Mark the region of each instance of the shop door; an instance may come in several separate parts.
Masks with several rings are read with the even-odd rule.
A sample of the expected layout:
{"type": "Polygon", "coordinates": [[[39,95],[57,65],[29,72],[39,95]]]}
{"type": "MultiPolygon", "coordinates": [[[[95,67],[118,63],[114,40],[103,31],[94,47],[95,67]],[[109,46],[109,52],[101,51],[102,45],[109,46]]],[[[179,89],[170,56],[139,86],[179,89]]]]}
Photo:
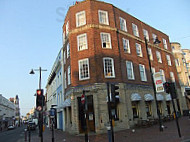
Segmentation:
{"type": "MultiPolygon", "coordinates": [[[[93,100],[93,96],[91,95],[89,96],[87,96],[87,106],[88,110],[87,111],[87,121],[88,131],[90,132],[94,132],[95,130],[95,120],[94,113],[93,100]]],[[[81,104],[81,97],[76,98],[78,99],[78,108],[79,116],[78,114],[79,118],[79,131],[80,133],[84,133],[85,127],[84,128],[85,124],[85,120],[84,105],[81,104]]]]}

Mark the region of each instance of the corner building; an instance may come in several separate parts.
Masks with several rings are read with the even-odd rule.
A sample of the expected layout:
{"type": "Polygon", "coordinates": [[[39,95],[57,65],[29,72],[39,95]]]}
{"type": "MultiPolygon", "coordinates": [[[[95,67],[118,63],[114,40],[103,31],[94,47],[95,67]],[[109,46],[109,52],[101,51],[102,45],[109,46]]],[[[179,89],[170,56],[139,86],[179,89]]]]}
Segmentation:
{"type": "MultiPolygon", "coordinates": [[[[107,131],[106,127],[108,123],[107,91],[106,82],[114,83],[119,86],[119,101],[117,104],[117,113],[119,117],[119,120],[115,122],[114,130],[118,130],[127,129],[134,126],[141,120],[158,119],[151,78],[148,62],[148,58],[145,46],[144,35],[148,41],[148,48],[153,72],[161,72],[163,81],[172,81],[176,83],[176,87],[179,88],[178,78],[168,36],[123,11],[108,3],[92,0],[88,0],[77,3],[70,7],[65,18],[63,29],[63,54],[64,72],[63,76],[64,84],[64,103],[71,103],[64,108],[65,115],[64,122],[66,131],[77,134],[83,132],[83,124],[82,120],[84,115],[81,110],[81,102],[80,98],[84,89],[86,92],[88,108],[88,129],[93,132],[100,133],[107,131]],[[154,45],[153,43],[157,36],[161,43],[158,45],[154,45]]],[[[173,111],[170,94],[161,93],[157,94],[158,106],[162,117],[163,116],[172,115],[173,111]]],[[[177,98],[176,105],[179,111],[181,111],[180,103],[177,98]]]]}

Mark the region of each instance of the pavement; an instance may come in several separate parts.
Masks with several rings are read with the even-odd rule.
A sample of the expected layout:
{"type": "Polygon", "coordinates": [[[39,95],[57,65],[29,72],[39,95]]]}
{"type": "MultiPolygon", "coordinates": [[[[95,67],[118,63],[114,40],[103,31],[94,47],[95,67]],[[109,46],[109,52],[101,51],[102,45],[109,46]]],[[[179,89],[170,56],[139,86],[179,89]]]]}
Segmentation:
{"type": "MultiPolygon", "coordinates": [[[[159,126],[158,124],[147,128],[138,128],[134,130],[130,129],[114,132],[114,142],[190,142],[190,121],[189,117],[181,117],[177,120],[179,120],[180,131],[181,133],[181,137],[179,137],[177,126],[175,120],[167,122],[162,123],[165,127],[163,131],[161,133],[159,130],[159,126]]],[[[77,135],[72,135],[66,132],[64,132],[60,130],[55,130],[54,133],[54,142],[85,142],[85,139],[83,134],[77,135]]],[[[108,142],[108,135],[107,133],[103,134],[97,134],[93,133],[89,135],[89,142],[108,142]]],[[[43,134],[43,141],[46,142],[52,142],[52,130],[51,132],[49,128],[46,128],[43,134]]],[[[38,131],[36,131],[36,134],[31,136],[31,142],[41,142],[41,138],[38,135],[38,131]]]]}

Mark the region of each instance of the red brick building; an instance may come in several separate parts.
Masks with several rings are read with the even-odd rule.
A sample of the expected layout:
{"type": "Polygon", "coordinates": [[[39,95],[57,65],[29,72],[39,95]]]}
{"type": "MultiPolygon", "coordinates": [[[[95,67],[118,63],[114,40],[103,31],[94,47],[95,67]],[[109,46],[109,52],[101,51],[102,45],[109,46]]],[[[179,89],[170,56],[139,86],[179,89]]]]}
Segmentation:
{"type": "MultiPolygon", "coordinates": [[[[167,35],[146,24],[134,17],[114,6],[108,3],[92,0],[88,0],[79,2],[69,8],[65,20],[63,27],[63,49],[64,77],[65,99],[71,99],[71,106],[65,109],[65,121],[66,131],[73,133],[82,133],[82,125],[80,109],[80,98],[83,90],[89,91],[86,94],[88,98],[88,118],[89,130],[97,133],[106,131],[106,127],[108,120],[107,101],[106,97],[107,95],[106,82],[116,83],[119,86],[120,100],[117,106],[119,121],[115,122],[115,129],[125,129],[137,124],[140,119],[156,119],[157,115],[151,77],[148,61],[148,56],[146,50],[144,36],[147,38],[150,57],[153,72],[161,72],[163,81],[174,81],[179,88],[178,79],[173,56],[171,50],[169,38],[167,35]],[[153,44],[156,37],[162,42],[158,45],[153,44]]],[[[157,94],[158,106],[162,116],[166,116],[172,114],[173,110],[170,103],[171,97],[165,93],[157,94]]],[[[178,94],[178,108],[181,112],[180,103],[180,94],[178,94]]]]}

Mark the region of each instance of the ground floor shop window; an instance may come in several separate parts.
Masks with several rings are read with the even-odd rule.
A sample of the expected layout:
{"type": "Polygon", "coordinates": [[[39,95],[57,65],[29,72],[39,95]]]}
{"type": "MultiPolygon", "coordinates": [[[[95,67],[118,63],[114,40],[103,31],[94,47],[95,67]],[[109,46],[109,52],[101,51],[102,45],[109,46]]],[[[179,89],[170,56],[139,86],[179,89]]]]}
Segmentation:
{"type": "Polygon", "coordinates": [[[139,118],[139,113],[138,102],[132,102],[132,108],[133,114],[133,118],[139,118]]]}
{"type": "Polygon", "coordinates": [[[145,101],[145,105],[147,117],[153,116],[152,115],[152,110],[151,105],[151,101],[147,101],[146,103],[145,101]]]}
{"type": "Polygon", "coordinates": [[[160,100],[158,103],[158,109],[160,113],[161,116],[163,114],[162,107],[162,102],[160,100]]]}

